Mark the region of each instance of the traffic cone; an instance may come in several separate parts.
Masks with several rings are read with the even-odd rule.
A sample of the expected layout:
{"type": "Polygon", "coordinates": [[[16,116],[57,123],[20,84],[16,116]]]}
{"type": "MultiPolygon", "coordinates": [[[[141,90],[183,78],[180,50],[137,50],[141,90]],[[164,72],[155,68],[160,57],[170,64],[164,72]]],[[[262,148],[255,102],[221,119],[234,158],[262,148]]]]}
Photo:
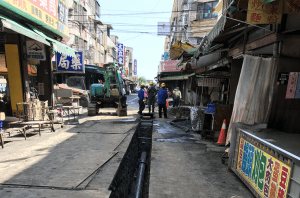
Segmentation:
{"type": "Polygon", "coordinates": [[[218,140],[217,144],[221,145],[225,145],[226,141],[226,119],[224,119],[223,122],[222,126],[218,140]]]}

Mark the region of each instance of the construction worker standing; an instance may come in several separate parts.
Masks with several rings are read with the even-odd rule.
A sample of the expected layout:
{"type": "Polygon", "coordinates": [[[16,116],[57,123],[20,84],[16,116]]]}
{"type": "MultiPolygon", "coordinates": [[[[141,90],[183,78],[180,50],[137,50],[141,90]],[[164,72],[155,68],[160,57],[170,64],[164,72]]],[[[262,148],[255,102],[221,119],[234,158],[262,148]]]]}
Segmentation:
{"type": "Polygon", "coordinates": [[[166,100],[168,97],[167,91],[166,91],[165,87],[165,83],[162,83],[161,86],[161,88],[158,93],[158,97],[159,111],[159,118],[162,118],[162,108],[164,112],[164,118],[167,118],[167,113],[166,100]]]}
{"type": "Polygon", "coordinates": [[[149,114],[151,111],[151,105],[152,107],[152,113],[154,113],[155,103],[155,97],[157,93],[157,92],[154,86],[153,87],[153,83],[152,80],[149,84],[150,86],[147,91],[148,91],[148,100],[149,114]]]}
{"type": "Polygon", "coordinates": [[[145,93],[144,91],[145,85],[143,82],[141,85],[141,88],[138,93],[139,103],[139,109],[138,114],[141,115],[142,115],[142,111],[145,109],[145,105],[144,101],[145,97],[145,93]]]}
{"type": "Polygon", "coordinates": [[[178,107],[179,106],[179,102],[181,98],[181,93],[178,86],[177,88],[176,86],[176,89],[174,89],[173,94],[174,96],[173,107],[178,107]]]}

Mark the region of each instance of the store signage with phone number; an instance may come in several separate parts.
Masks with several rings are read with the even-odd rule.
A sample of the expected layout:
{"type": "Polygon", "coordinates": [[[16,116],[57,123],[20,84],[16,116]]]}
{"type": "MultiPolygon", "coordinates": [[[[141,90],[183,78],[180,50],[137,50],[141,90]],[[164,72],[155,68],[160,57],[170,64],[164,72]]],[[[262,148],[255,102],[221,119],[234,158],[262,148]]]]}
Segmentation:
{"type": "Polygon", "coordinates": [[[289,166],[255,146],[249,142],[242,138],[240,138],[239,149],[238,156],[237,169],[241,174],[262,197],[271,198],[286,198],[287,194],[288,185],[291,169],[289,166]]]}
{"type": "Polygon", "coordinates": [[[35,18],[49,26],[55,29],[68,36],[69,34],[67,23],[68,15],[68,11],[67,6],[63,0],[5,0],[3,1],[13,6],[23,12],[35,18]]]}

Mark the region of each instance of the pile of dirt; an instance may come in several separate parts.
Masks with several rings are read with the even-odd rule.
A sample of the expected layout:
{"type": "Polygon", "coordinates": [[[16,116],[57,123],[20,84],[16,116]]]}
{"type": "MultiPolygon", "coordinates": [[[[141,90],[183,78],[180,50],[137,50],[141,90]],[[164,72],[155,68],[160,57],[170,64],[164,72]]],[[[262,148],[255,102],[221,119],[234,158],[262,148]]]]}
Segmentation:
{"type": "Polygon", "coordinates": [[[169,109],[168,107],[167,115],[168,113],[168,118],[175,118],[190,119],[190,108],[186,107],[170,107],[169,109]]]}

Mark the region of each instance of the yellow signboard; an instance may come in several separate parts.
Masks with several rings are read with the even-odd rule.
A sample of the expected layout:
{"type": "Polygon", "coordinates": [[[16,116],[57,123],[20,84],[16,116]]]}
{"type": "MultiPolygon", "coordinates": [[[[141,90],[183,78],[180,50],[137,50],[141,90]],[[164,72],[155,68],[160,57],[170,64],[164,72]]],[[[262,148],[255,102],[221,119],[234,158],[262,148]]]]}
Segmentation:
{"type": "Polygon", "coordinates": [[[61,0],[2,0],[5,2],[18,9],[42,22],[58,31],[68,36],[69,34],[67,23],[68,22],[64,20],[68,18],[67,17],[68,13],[66,4],[61,0]]]}
{"type": "Polygon", "coordinates": [[[251,24],[280,24],[281,22],[282,15],[283,11],[283,1],[281,1],[277,0],[266,4],[264,4],[264,0],[249,0],[248,5],[247,18],[247,22],[251,24]]]}
{"type": "MultiPolygon", "coordinates": [[[[238,156],[237,165],[237,169],[241,174],[262,197],[269,198],[286,198],[287,194],[288,187],[291,170],[289,166],[259,148],[242,138],[240,138],[238,156]]],[[[268,150],[268,148],[267,151],[272,152],[268,150]]]]}
{"type": "Polygon", "coordinates": [[[300,13],[300,1],[298,0],[285,0],[284,3],[284,9],[283,13],[285,14],[294,13],[300,13]]]}

